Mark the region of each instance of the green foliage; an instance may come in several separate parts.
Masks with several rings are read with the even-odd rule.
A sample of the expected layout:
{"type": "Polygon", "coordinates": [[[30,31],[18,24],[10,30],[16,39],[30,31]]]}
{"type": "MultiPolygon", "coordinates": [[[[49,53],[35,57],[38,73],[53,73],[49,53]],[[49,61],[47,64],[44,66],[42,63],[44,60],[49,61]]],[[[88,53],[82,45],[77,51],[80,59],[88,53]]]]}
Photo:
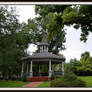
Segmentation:
{"type": "Polygon", "coordinates": [[[65,63],[65,73],[74,73],[78,75],[78,70],[81,65],[80,61],[78,61],[75,57],[74,59],[70,59],[70,62],[65,63]]]}
{"type": "MultiPolygon", "coordinates": [[[[83,82],[85,81],[84,86],[86,82],[87,87],[92,87],[92,76],[80,76],[79,78],[78,76],[79,84],[80,86],[78,87],[82,87],[83,86],[83,82]],[[82,79],[83,81],[81,83],[81,81],[82,79]],[[81,80],[79,80],[80,78],[81,80]],[[82,86],[81,84],[82,83],[82,86]]],[[[51,86],[51,82],[44,82],[39,85],[37,86],[41,88],[42,87],[46,88],[44,87],[50,87],[51,86]]],[[[59,78],[61,77],[60,75],[59,78]]],[[[60,82],[60,81],[59,80],[59,82],[60,82]]],[[[58,83],[58,82],[57,81],[57,83],[58,83]]]]}
{"type": "Polygon", "coordinates": [[[90,32],[92,32],[91,28],[92,30],[92,25],[91,20],[92,22],[92,15],[91,17],[92,13],[91,11],[92,9],[92,5],[75,5],[71,8],[66,8],[64,12],[62,17],[63,21],[64,24],[68,25],[72,25],[75,27],[73,28],[79,29],[77,28],[81,28],[81,36],[80,40],[86,42],[87,38],[87,36],[88,36],[90,32]]]}
{"type": "Polygon", "coordinates": [[[78,77],[73,74],[67,74],[63,76],[58,79],[52,80],[51,83],[51,87],[86,87],[86,83],[83,81],[77,78],[78,77]]]}
{"type": "Polygon", "coordinates": [[[21,63],[19,62],[21,58],[22,57],[26,55],[27,54],[23,51],[28,47],[29,37],[28,39],[28,34],[25,34],[25,32],[21,31],[20,30],[23,25],[24,24],[20,24],[18,20],[18,15],[16,15],[16,9],[15,11],[12,7],[9,11],[7,7],[3,6],[1,6],[0,9],[0,72],[2,72],[3,77],[11,78],[14,75],[18,76],[19,74],[20,76],[21,68],[21,63]]]}
{"type": "Polygon", "coordinates": [[[18,57],[17,53],[18,54],[15,43],[16,43],[15,34],[19,28],[19,22],[18,24],[17,14],[16,16],[12,10],[10,11],[6,10],[8,9],[3,6],[1,6],[0,9],[0,69],[3,75],[7,76],[7,74],[13,73],[17,74],[15,73],[19,71],[16,70],[18,70],[16,66],[19,64],[15,61],[19,58],[16,57],[18,57]]]}
{"type": "Polygon", "coordinates": [[[48,67],[45,65],[41,65],[41,69],[40,67],[41,71],[41,73],[48,73],[48,67]]]}
{"type": "Polygon", "coordinates": [[[91,75],[92,73],[92,65],[90,61],[91,61],[91,60],[89,52],[86,52],[82,54],[81,57],[80,61],[81,65],[80,69],[79,67],[80,73],[82,70],[82,75],[91,75]],[[88,72],[88,73],[87,74],[87,72],[88,72]]]}
{"type": "Polygon", "coordinates": [[[55,75],[55,79],[57,79],[63,76],[59,75],[55,75]]]}
{"type": "Polygon", "coordinates": [[[63,81],[64,80],[56,79],[52,81],[51,82],[51,87],[62,87],[63,86],[64,88],[65,84],[63,81]],[[63,85],[62,86],[62,84],[63,84],[63,85]]]}
{"type": "Polygon", "coordinates": [[[75,57],[75,59],[71,59],[70,62],[66,63],[65,64],[65,73],[71,72],[77,75],[83,75],[87,76],[88,75],[92,75],[92,62],[91,64],[92,60],[92,57],[91,57],[89,52],[85,51],[87,52],[82,53],[80,60],[79,62],[75,57]]]}
{"type": "Polygon", "coordinates": [[[55,13],[62,14],[65,8],[69,6],[70,5],[36,5],[35,10],[36,14],[38,14],[42,17],[46,17],[44,16],[47,15],[47,14],[53,12],[51,13],[55,13]]]}
{"type": "MultiPolygon", "coordinates": [[[[24,32],[30,33],[30,42],[35,43],[33,44],[38,44],[41,40],[43,31],[45,31],[47,33],[46,37],[49,44],[49,52],[53,52],[54,54],[58,54],[59,50],[64,50],[65,48],[64,44],[66,40],[65,38],[65,34],[66,34],[64,30],[63,29],[64,25],[62,25],[62,19],[61,17],[64,10],[67,6],[63,5],[61,6],[57,6],[49,5],[51,6],[45,5],[36,5],[35,9],[36,15],[40,15],[39,16],[33,19],[29,19],[28,22],[29,23],[25,23],[22,28],[23,31],[24,29],[24,32]]],[[[36,51],[39,52],[39,49],[36,51]]]]}
{"type": "Polygon", "coordinates": [[[23,76],[21,80],[24,82],[26,82],[26,78],[27,80],[26,76],[23,76]]]}
{"type": "Polygon", "coordinates": [[[88,87],[92,87],[92,76],[79,76],[78,78],[86,82],[87,86],[88,87]]]}
{"type": "Polygon", "coordinates": [[[65,49],[65,47],[63,43],[65,43],[65,34],[66,34],[64,30],[63,31],[62,18],[61,17],[64,9],[68,6],[64,5],[59,6],[55,5],[36,5],[35,10],[37,15],[38,14],[40,17],[40,21],[39,19],[41,26],[42,24],[42,27],[45,31],[46,29],[47,35],[47,39],[50,45],[49,46],[49,51],[55,53],[53,54],[58,54],[59,50],[61,49],[61,50],[65,49]]]}
{"type": "Polygon", "coordinates": [[[53,64],[52,66],[52,70],[55,71],[56,71],[60,72],[61,70],[62,65],[60,64],[53,64]]]}
{"type": "Polygon", "coordinates": [[[77,22],[78,17],[79,17],[76,11],[77,11],[77,8],[75,6],[73,9],[70,7],[69,7],[65,9],[62,17],[63,21],[63,23],[67,24],[68,25],[73,24],[76,20],[77,22]],[[73,22],[72,23],[72,21],[73,21],[73,22]]]}
{"type": "Polygon", "coordinates": [[[78,81],[75,81],[77,85],[75,86],[80,87],[86,87],[87,86],[86,82],[80,79],[76,80],[78,81]]]}
{"type": "Polygon", "coordinates": [[[51,80],[54,80],[55,79],[55,75],[53,73],[51,76],[51,80]]]}
{"type": "Polygon", "coordinates": [[[77,79],[77,76],[75,74],[71,73],[68,73],[63,76],[61,77],[65,80],[68,81],[72,81],[77,79]]]}

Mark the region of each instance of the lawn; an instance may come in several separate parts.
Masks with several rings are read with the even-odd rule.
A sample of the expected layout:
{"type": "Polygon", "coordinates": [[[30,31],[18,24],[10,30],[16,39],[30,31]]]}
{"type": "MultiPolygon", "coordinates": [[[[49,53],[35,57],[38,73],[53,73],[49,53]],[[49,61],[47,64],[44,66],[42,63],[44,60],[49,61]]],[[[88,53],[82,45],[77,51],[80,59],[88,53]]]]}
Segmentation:
{"type": "Polygon", "coordinates": [[[11,80],[8,81],[4,80],[0,80],[0,87],[22,87],[27,84],[30,82],[28,82],[16,81],[9,81],[11,80]]]}
{"type": "MultiPolygon", "coordinates": [[[[87,86],[88,87],[92,87],[92,76],[81,76],[77,78],[84,80],[86,82],[87,86]]],[[[42,87],[50,87],[50,81],[48,82],[44,82],[37,86],[41,88],[42,87]]]]}
{"type": "MultiPolygon", "coordinates": [[[[27,82],[17,81],[12,81],[8,80],[10,81],[3,80],[1,81],[0,79],[0,87],[22,87],[27,84],[31,82],[27,82]]],[[[77,77],[83,80],[87,83],[87,87],[92,87],[92,76],[79,76],[81,77],[77,77]]],[[[50,81],[46,81],[48,82],[43,82],[37,86],[40,88],[43,88],[50,87],[50,81]]]]}
{"type": "Polygon", "coordinates": [[[38,85],[39,89],[40,88],[42,87],[42,88],[46,87],[50,87],[50,81],[46,82],[44,82],[38,85]]]}
{"type": "Polygon", "coordinates": [[[87,85],[87,87],[92,87],[92,76],[79,76],[81,77],[77,77],[85,81],[87,85]]]}

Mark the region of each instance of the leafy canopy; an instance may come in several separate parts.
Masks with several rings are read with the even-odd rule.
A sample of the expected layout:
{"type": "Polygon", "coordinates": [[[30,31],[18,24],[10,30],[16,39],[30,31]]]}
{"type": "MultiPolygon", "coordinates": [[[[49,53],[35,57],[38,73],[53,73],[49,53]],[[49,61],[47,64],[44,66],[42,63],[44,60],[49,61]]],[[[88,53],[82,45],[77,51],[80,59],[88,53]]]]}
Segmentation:
{"type": "Polygon", "coordinates": [[[92,15],[91,17],[92,13],[91,11],[92,9],[92,5],[73,5],[75,6],[66,8],[64,12],[62,17],[63,21],[64,24],[68,25],[72,25],[75,27],[73,28],[79,29],[77,28],[81,28],[81,36],[80,40],[86,42],[87,40],[87,36],[88,36],[91,31],[92,33],[92,15]]]}
{"type": "Polygon", "coordinates": [[[39,43],[41,40],[43,31],[45,31],[47,34],[46,38],[47,38],[48,43],[50,44],[49,47],[49,51],[55,53],[53,54],[58,54],[59,50],[61,50],[65,49],[65,48],[64,44],[66,40],[65,38],[65,34],[66,34],[64,30],[63,29],[64,25],[62,23],[62,17],[61,17],[65,8],[69,6],[63,5],[60,6],[56,5],[36,5],[35,7],[35,11],[36,15],[38,15],[37,17],[33,19],[29,19],[27,23],[24,26],[22,30],[26,31],[24,32],[29,32],[31,36],[31,42],[35,44],[39,43]]]}
{"type": "Polygon", "coordinates": [[[18,20],[18,15],[16,15],[16,10],[13,9],[15,8],[11,8],[9,11],[9,8],[4,6],[0,6],[0,72],[2,72],[3,76],[7,77],[8,74],[8,78],[9,77],[13,76],[13,74],[19,75],[20,73],[21,67],[21,63],[19,62],[21,58],[22,57],[26,55],[26,53],[24,51],[28,46],[29,41],[28,34],[23,33],[25,32],[20,31],[20,30],[23,25],[24,24],[20,24],[18,20]]]}

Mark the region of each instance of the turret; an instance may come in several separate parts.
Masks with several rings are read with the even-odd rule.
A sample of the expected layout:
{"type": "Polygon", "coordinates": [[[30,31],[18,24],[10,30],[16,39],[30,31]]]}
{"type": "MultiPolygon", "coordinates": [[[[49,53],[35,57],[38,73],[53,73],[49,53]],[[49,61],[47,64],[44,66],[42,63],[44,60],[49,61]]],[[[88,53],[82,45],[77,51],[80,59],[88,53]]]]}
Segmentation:
{"type": "Polygon", "coordinates": [[[46,40],[46,36],[44,32],[43,34],[43,37],[41,43],[39,44],[40,52],[48,52],[48,44],[46,40]]]}

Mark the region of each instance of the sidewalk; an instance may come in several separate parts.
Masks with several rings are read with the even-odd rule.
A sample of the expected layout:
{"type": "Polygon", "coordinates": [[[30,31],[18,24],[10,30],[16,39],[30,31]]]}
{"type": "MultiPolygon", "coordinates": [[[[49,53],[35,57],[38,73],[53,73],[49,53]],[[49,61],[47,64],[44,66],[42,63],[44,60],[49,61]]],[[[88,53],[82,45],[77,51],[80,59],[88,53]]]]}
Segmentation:
{"type": "Polygon", "coordinates": [[[36,87],[41,83],[43,82],[33,82],[24,86],[22,87],[26,88],[29,88],[36,87]]]}

